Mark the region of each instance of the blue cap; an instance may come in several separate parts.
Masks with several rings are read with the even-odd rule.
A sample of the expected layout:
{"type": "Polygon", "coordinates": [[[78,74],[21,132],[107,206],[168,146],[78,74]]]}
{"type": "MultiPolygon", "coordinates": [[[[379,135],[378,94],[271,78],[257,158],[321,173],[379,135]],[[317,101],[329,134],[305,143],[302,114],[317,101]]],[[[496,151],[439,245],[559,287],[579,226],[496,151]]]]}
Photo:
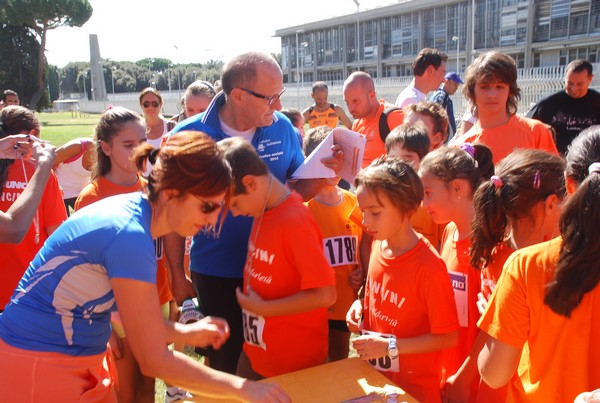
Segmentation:
{"type": "Polygon", "coordinates": [[[446,74],[444,78],[447,80],[452,80],[460,84],[464,84],[462,80],[460,79],[459,75],[455,72],[450,72],[446,74]]]}

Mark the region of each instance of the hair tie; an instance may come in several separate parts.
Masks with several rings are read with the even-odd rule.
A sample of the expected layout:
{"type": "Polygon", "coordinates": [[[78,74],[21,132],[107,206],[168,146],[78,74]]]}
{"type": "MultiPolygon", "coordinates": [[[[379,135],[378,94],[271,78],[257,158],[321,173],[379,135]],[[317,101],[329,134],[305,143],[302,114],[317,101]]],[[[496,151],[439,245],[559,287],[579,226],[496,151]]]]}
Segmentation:
{"type": "Polygon", "coordinates": [[[600,162],[595,162],[591,164],[588,169],[588,174],[596,173],[600,173],[600,162]]]}
{"type": "Polygon", "coordinates": [[[160,148],[155,148],[149,153],[148,160],[150,163],[150,164],[154,165],[156,162],[156,160],[160,151],[160,148]]]}
{"type": "Polygon", "coordinates": [[[491,176],[490,180],[494,185],[497,190],[503,186],[503,182],[501,178],[495,175],[494,175],[492,176],[491,176]]]}
{"type": "Polygon", "coordinates": [[[468,153],[472,158],[475,158],[475,153],[476,151],[474,147],[471,143],[466,142],[466,143],[461,144],[459,147],[459,149],[464,151],[468,153]]]}
{"type": "Polygon", "coordinates": [[[539,169],[534,175],[533,185],[533,189],[535,190],[539,190],[541,185],[541,175],[539,169]]]}

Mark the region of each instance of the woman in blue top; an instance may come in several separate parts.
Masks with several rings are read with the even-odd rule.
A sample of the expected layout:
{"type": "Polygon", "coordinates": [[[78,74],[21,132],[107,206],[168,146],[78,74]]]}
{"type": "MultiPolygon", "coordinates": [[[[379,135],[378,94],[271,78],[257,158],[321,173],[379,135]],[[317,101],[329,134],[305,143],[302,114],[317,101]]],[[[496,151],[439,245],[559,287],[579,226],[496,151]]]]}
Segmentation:
{"type": "Polygon", "coordinates": [[[196,323],[185,325],[162,320],[156,286],[156,260],[153,239],[172,232],[185,236],[193,235],[204,227],[215,228],[222,207],[228,197],[232,172],[213,140],[201,132],[184,132],[173,137],[165,148],[155,150],[148,144],[141,144],[132,157],[140,171],[148,160],[154,165],[144,192],[126,194],[104,199],[73,214],[45,243],[25,273],[0,319],[0,388],[4,400],[21,402],[74,401],[116,402],[115,387],[107,344],[110,334],[110,314],[117,306],[133,352],[143,372],[199,394],[236,398],[243,401],[289,402],[289,398],[279,386],[255,383],[208,368],[178,352],[168,350],[167,344],[173,342],[190,345],[221,347],[229,335],[229,327],[223,319],[208,317],[196,323]]]}

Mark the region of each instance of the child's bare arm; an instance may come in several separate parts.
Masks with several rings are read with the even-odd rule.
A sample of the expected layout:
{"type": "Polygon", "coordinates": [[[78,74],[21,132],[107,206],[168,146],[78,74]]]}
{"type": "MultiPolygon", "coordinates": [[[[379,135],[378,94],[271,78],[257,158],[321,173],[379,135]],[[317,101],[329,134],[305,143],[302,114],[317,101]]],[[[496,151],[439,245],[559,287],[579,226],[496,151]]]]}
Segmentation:
{"type": "MultiPolygon", "coordinates": [[[[397,346],[399,354],[415,354],[432,352],[441,350],[455,346],[458,341],[458,330],[443,334],[434,334],[428,333],[420,336],[409,338],[401,338],[397,339],[397,346]]],[[[363,335],[353,340],[353,346],[362,359],[373,359],[385,356],[387,353],[388,339],[377,335],[363,335]]]]}

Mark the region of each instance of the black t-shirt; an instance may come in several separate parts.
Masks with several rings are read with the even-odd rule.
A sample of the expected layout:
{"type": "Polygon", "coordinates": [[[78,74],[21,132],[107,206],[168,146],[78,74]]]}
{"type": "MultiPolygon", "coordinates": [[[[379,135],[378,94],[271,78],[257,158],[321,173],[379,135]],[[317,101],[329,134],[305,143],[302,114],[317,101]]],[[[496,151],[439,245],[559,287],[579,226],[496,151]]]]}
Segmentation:
{"type": "Polygon", "coordinates": [[[556,142],[557,148],[560,153],[565,154],[568,146],[575,137],[584,129],[590,126],[600,124],[600,93],[590,88],[584,97],[575,99],[570,97],[564,90],[551,95],[540,101],[527,113],[527,117],[537,119],[552,126],[556,132],[556,142]]]}

